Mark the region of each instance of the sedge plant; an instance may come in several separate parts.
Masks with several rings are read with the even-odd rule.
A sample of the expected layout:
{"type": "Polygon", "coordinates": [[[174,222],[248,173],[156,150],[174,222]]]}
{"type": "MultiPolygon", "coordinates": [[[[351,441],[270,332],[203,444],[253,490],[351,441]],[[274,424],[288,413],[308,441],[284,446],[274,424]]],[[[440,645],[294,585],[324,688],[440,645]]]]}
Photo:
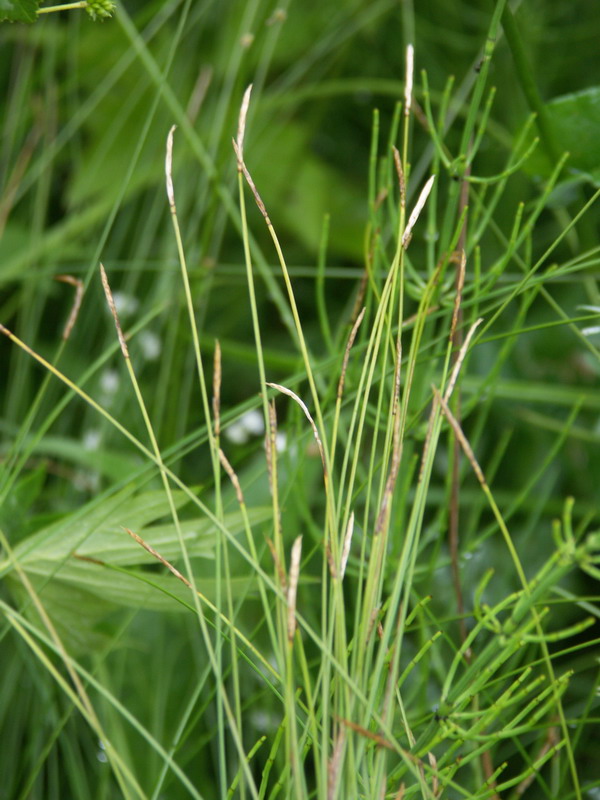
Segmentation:
{"type": "MultiPolygon", "coordinates": [[[[2,323],[0,331],[22,357],[40,365],[46,376],[4,459],[2,502],[40,495],[46,475],[27,466],[66,407],[78,405],[127,446],[127,454],[109,446],[99,460],[106,483],[76,511],[54,514],[23,535],[5,513],[0,534],[2,641],[18,654],[7,662],[6,685],[18,682],[19,663],[26,663],[33,693],[47,699],[48,717],[9,780],[11,797],[240,798],[468,798],[582,797],[599,785],[589,769],[588,731],[598,727],[594,707],[598,678],[588,677],[599,609],[596,595],[583,596],[577,585],[599,579],[600,543],[595,509],[570,497],[552,498],[547,477],[568,440],[591,440],[584,414],[598,411],[598,398],[568,387],[545,387],[564,415],[559,419],[527,410],[528,419],[556,436],[518,492],[495,487],[516,450],[511,429],[498,433],[494,404],[522,385],[505,378],[527,333],[561,328],[596,362],[599,352],[580,324],[598,313],[592,301],[579,317],[567,311],[553,292],[556,283],[583,274],[591,297],[598,247],[565,256],[562,247],[577,235],[599,192],[592,192],[542,248],[534,248],[535,233],[565,175],[567,158],[559,156],[534,198],[505,210],[509,188],[547,134],[528,118],[495,174],[479,174],[479,157],[490,131],[493,99],[488,73],[509,7],[495,2],[476,69],[457,92],[452,79],[436,93],[426,71],[416,80],[414,44],[406,46],[403,91],[383,134],[379,113],[373,115],[362,263],[342,304],[328,294],[328,219],[323,225],[310,305],[278,231],[278,214],[253,169],[263,106],[259,99],[271,52],[267,46],[256,84],[238,95],[228,83],[216,121],[224,130],[231,98],[241,100],[227,182],[218,176],[219,135],[205,146],[124,10],[121,24],[157,93],[177,118],[166,139],[165,188],[156,207],[169,214],[184,302],[173,305],[158,295],[146,314],[125,324],[113,287],[110,264],[95,266],[88,285],[101,283],[117,335],[75,381],[60,360],[80,324],[83,282],[69,277],[77,296],[59,351],[49,357],[2,323]],[[180,137],[206,173],[200,193],[208,207],[210,184],[224,216],[209,236],[217,240],[230,219],[243,254],[244,342],[207,340],[178,195],[180,137]],[[172,359],[180,358],[185,387],[171,381],[171,364],[161,365],[155,392],[135,367],[143,330],[162,316],[171,317],[172,359]],[[109,360],[128,380],[125,421],[87,385],[109,360]],[[194,402],[191,428],[166,409],[180,390],[194,402]],[[230,387],[244,371],[243,398],[228,405],[230,387]],[[553,315],[543,324],[528,321],[541,305],[553,315]],[[48,392],[63,391],[43,419],[48,392]],[[251,418],[254,433],[232,436],[251,418]],[[266,321],[266,307],[277,313],[277,327],[266,321]]],[[[219,267],[201,291],[215,298],[219,267]]]]}

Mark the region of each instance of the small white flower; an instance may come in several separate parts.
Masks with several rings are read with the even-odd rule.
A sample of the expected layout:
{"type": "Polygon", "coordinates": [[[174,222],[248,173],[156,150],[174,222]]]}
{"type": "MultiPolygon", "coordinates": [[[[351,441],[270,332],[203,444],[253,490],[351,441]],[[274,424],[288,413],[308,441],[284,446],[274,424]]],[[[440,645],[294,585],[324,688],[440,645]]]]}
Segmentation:
{"type": "Polygon", "coordinates": [[[277,452],[285,452],[287,445],[287,437],[286,433],[282,431],[279,431],[276,433],[275,444],[277,452]]]}
{"type": "Polygon", "coordinates": [[[146,330],[140,334],[137,340],[142,351],[143,356],[149,361],[153,361],[157,359],[161,353],[162,347],[160,338],[155,333],[146,330]]]}
{"type": "Polygon", "coordinates": [[[244,425],[249,434],[254,435],[262,435],[264,431],[264,420],[262,414],[256,409],[252,409],[245,413],[240,420],[244,425]]]}
{"type": "Polygon", "coordinates": [[[118,315],[122,317],[130,316],[136,312],[139,306],[139,300],[134,296],[123,292],[117,291],[113,293],[113,298],[118,315]]]}
{"type": "Polygon", "coordinates": [[[119,373],[115,370],[108,369],[103,371],[100,378],[100,385],[103,392],[107,395],[113,395],[118,391],[120,384],[120,378],[119,373]]]}
{"type": "Polygon", "coordinates": [[[89,430],[84,434],[83,439],[83,445],[84,449],[90,451],[94,451],[99,448],[102,436],[100,430],[89,430]]]}
{"type": "Polygon", "coordinates": [[[251,436],[260,436],[264,431],[264,421],[260,411],[253,409],[244,414],[237,420],[228,426],[224,432],[225,437],[234,444],[243,444],[247,442],[251,436]]]}
{"type": "Polygon", "coordinates": [[[235,444],[243,444],[248,440],[248,436],[247,432],[240,421],[236,421],[227,427],[224,433],[225,437],[231,442],[235,444]]]}

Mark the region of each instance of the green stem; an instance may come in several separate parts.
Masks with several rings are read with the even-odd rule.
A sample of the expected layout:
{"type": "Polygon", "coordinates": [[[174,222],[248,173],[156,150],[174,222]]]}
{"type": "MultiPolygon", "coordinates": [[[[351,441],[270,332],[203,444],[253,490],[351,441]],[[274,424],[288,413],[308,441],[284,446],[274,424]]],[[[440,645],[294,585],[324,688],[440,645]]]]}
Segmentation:
{"type": "Polygon", "coordinates": [[[76,2],[47,7],[38,9],[37,12],[38,15],[54,12],[69,10],[81,8],[86,8],[88,4],[87,0],[79,0],[76,2]]]}

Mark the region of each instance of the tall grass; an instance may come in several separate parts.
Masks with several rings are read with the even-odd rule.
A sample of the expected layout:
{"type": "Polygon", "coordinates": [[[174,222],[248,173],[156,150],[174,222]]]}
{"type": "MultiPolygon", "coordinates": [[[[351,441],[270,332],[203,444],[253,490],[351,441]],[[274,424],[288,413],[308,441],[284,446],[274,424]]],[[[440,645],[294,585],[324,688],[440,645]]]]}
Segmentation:
{"type": "MultiPolygon", "coordinates": [[[[212,67],[184,61],[225,22],[216,6],[158,2],[132,16],[121,6],[103,44],[73,23],[74,64],[98,78],[85,50],[117,43],[119,55],[84,101],[67,79],[60,101],[75,111],[58,133],[48,129],[54,84],[47,79],[48,102],[15,160],[29,114],[5,122],[7,281],[17,289],[0,307],[6,368],[0,545],[3,683],[1,768],[7,797],[244,798],[588,798],[600,785],[594,770],[598,550],[596,491],[598,401],[591,382],[599,373],[593,323],[598,313],[595,187],[576,183],[545,122],[524,114],[514,136],[494,115],[493,67],[511,54],[527,100],[536,106],[535,74],[511,11],[501,0],[476,25],[470,66],[459,86],[418,55],[432,21],[404,6],[403,79],[382,87],[372,78],[319,82],[318,65],[390,16],[390,3],[354,4],[323,27],[303,56],[294,6],[273,9],[258,1],[243,4],[212,44],[212,67]],[[313,136],[290,107],[322,92],[330,114],[347,90],[391,92],[382,113],[361,107],[363,138],[363,224],[357,236],[347,133],[338,125],[326,142],[341,173],[307,146],[313,136]],[[66,328],[59,324],[54,274],[75,258],[75,303],[66,328]],[[51,200],[70,141],[69,191],[58,195],[71,210],[51,225],[51,200]],[[336,178],[330,195],[347,193],[347,223],[320,214],[326,185],[336,178]],[[88,150],[76,131],[95,115],[110,122],[88,150]],[[532,177],[530,160],[539,147],[555,156],[552,171],[532,177]],[[32,208],[31,235],[25,242],[19,225],[32,208]],[[113,87],[132,91],[125,104],[113,87]]],[[[14,112],[29,89],[36,63],[17,32],[14,47],[24,57],[13,76],[7,105],[14,112]]],[[[41,32],[45,75],[55,74],[65,30],[60,23],[41,32]]]]}

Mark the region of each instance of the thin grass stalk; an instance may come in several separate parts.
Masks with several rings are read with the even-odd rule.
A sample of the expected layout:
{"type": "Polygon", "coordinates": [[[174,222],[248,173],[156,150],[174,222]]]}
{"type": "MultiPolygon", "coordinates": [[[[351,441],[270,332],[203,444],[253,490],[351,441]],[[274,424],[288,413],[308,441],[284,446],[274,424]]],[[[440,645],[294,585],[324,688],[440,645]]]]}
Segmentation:
{"type": "Polygon", "coordinates": [[[265,444],[268,476],[273,512],[273,542],[267,540],[272,551],[274,566],[274,580],[279,582],[282,599],[277,601],[277,621],[278,647],[274,647],[274,653],[278,654],[280,658],[282,673],[285,667],[281,655],[284,651],[284,647],[286,639],[285,620],[285,605],[283,599],[287,590],[287,577],[285,567],[285,557],[281,525],[281,515],[279,495],[277,437],[277,420],[274,400],[268,405],[268,424],[266,431],[265,444]]]}
{"type": "Polygon", "coordinates": [[[65,667],[74,688],[74,692],[58,673],[44,654],[40,654],[39,650],[27,632],[14,617],[8,616],[9,620],[59,684],[71,698],[99,739],[107,744],[107,755],[118,784],[126,797],[131,797],[127,784],[131,784],[131,789],[142,798],[141,790],[135,778],[119,756],[118,752],[107,737],[85,688],[77,672],[73,667],[65,646],[58,633],[39,596],[24,570],[14,556],[13,549],[0,528],[0,542],[33,604],[47,632],[54,647],[65,667]]]}
{"type": "MultiPolygon", "coordinates": [[[[230,479],[235,491],[238,504],[242,515],[246,537],[248,544],[249,551],[254,562],[259,564],[259,559],[254,540],[247,507],[238,477],[223,451],[219,450],[220,463],[230,479]]],[[[275,651],[277,645],[278,639],[272,617],[271,609],[263,582],[259,581],[259,592],[262,603],[264,616],[270,636],[271,644],[275,651]]]]}
{"type": "MultiPolygon", "coordinates": [[[[46,373],[33,401],[25,419],[21,425],[13,443],[5,457],[0,482],[0,506],[5,502],[17,478],[24,466],[28,455],[28,449],[25,445],[27,437],[46,394],[51,377],[49,373],[46,373]]],[[[57,367],[77,319],[81,305],[84,289],[82,281],[70,275],[57,275],[55,280],[74,286],[75,290],[74,301],[62,334],[61,341],[52,359],[53,365],[57,367]]]]}
{"type": "Polygon", "coordinates": [[[331,330],[325,295],[325,276],[327,245],[329,236],[330,218],[330,214],[325,214],[323,220],[322,231],[318,254],[317,265],[317,274],[315,290],[316,292],[316,305],[321,331],[326,348],[331,356],[336,353],[331,330]]]}
{"type": "MultiPolygon", "coordinates": [[[[397,330],[395,347],[391,350],[395,354],[394,381],[394,388],[388,414],[383,468],[381,472],[382,480],[387,469],[387,463],[393,448],[392,440],[395,435],[398,448],[397,456],[399,465],[401,441],[397,439],[399,431],[397,424],[398,420],[398,412],[396,388],[399,388],[401,363],[400,355],[402,350],[401,340],[404,318],[405,258],[405,252],[411,239],[412,231],[433,184],[433,178],[430,179],[412,212],[408,224],[406,220],[406,189],[410,174],[410,167],[408,158],[411,111],[413,99],[414,64],[414,48],[412,44],[407,44],[405,56],[405,80],[402,122],[403,127],[402,140],[402,156],[394,145],[392,149],[394,165],[396,170],[399,190],[399,203],[397,240],[398,244],[394,260],[397,260],[397,267],[394,271],[394,281],[391,291],[391,298],[397,297],[397,330]]],[[[392,342],[392,314],[390,313],[388,325],[388,339],[392,342]]],[[[385,384],[386,366],[384,361],[382,368],[382,388],[385,384]]],[[[379,494],[379,502],[382,503],[385,492],[382,485],[379,494]]]]}
{"type": "MultiPolygon", "coordinates": [[[[398,293],[397,308],[397,341],[391,352],[396,354],[401,351],[401,339],[404,317],[405,251],[409,244],[413,228],[425,203],[433,182],[431,177],[406,224],[406,187],[410,176],[408,155],[414,73],[414,48],[412,44],[406,46],[405,83],[403,113],[402,156],[394,145],[392,150],[399,188],[399,206],[397,240],[398,244],[394,260],[396,267],[392,263],[393,281],[391,292],[392,299],[398,293]]],[[[388,412],[382,479],[387,469],[387,461],[392,449],[392,438],[396,429],[397,415],[396,400],[392,399],[388,412]]],[[[392,342],[392,316],[390,312],[387,336],[392,342]]],[[[386,366],[384,361],[382,368],[382,388],[385,384],[386,366]]],[[[399,382],[400,364],[396,358],[395,370],[399,382]]],[[[383,502],[383,483],[379,493],[379,503],[383,502]]]]}
{"type": "MultiPolygon", "coordinates": [[[[89,685],[101,696],[127,721],[167,764],[195,800],[203,800],[202,796],[187,777],[183,771],[162,746],[113,694],[92,674],[87,671],[76,661],[68,655],[68,661],[71,668],[76,671],[82,680],[89,685]]],[[[47,637],[25,618],[9,606],[0,600],[0,607],[7,616],[19,623],[22,629],[30,634],[30,639],[37,648],[34,652],[40,659],[54,667],[43,650],[33,641],[33,636],[46,647],[60,655],[52,638],[47,637]]],[[[59,673],[57,680],[64,681],[61,685],[69,693],[75,704],[79,701],[76,695],[59,673]]]]}
{"type": "MultiPolygon", "coordinates": [[[[229,628],[235,630],[236,637],[256,658],[262,668],[266,670],[275,681],[283,685],[283,678],[244,633],[235,626],[234,618],[228,618],[203,592],[197,591],[198,595],[202,603],[206,605],[216,616],[220,616],[223,623],[229,628]]],[[[176,578],[182,582],[189,588],[193,590],[191,582],[183,575],[166,559],[139,535],[129,529],[125,528],[125,530],[131,537],[169,570],[176,578]]]]}
{"type": "MultiPolygon", "coordinates": [[[[245,761],[246,758],[241,738],[241,732],[238,728],[235,717],[224,687],[221,682],[222,672],[220,668],[219,652],[216,652],[212,645],[203,610],[195,584],[190,558],[182,533],[179,516],[161,454],[139,385],[132,366],[126,342],[122,332],[104,267],[100,265],[102,281],[109,307],[113,315],[119,341],[132,385],[149,437],[156,462],[160,467],[161,478],[172,516],[186,571],[190,578],[195,609],[203,639],[215,676],[219,703],[223,708],[228,721],[232,738],[236,746],[241,763],[245,766],[246,777],[252,795],[256,798],[257,794],[251,772],[245,761]]],[[[217,651],[220,651],[222,638],[217,643],[217,651]]],[[[170,205],[174,208],[174,202],[170,205]]]]}
{"type": "MultiPolygon", "coordinates": [[[[276,232],[252,178],[245,164],[243,156],[243,136],[242,141],[233,143],[238,157],[238,168],[242,171],[253,194],[257,205],[262,214],[275,247],[285,283],[299,347],[303,360],[315,410],[318,428],[324,444],[323,450],[326,477],[331,475],[331,466],[328,462],[328,454],[329,450],[325,426],[318,393],[310,359],[286,262],[276,232]]],[[[336,529],[336,516],[333,493],[326,490],[326,496],[328,512],[328,525],[330,533],[325,532],[325,545],[329,540],[329,535],[334,539],[334,547],[338,547],[334,533],[336,529]]],[[[246,108],[250,98],[251,86],[249,86],[244,97],[246,108]]],[[[245,112],[243,118],[245,129],[245,112]]]]}
{"type": "MultiPolygon", "coordinates": [[[[217,340],[215,347],[213,375],[213,396],[212,401],[214,425],[214,445],[218,449],[219,459],[231,479],[229,463],[220,447],[220,406],[222,371],[220,345],[217,340]]],[[[230,619],[234,621],[234,607],[231,587],[232,585],[228,550],[226,541],[222,542],[221,537],[217,537],[216,544],[216,559],[217,581],[216,606],[220,608],[220,567],[221,547],[224,570],[225,586],[228,612],[230,619]]],[[[236,636],[235,627],[231,627],[230,635],[231,666],[235,713],[238,730],[243,731],[243,721],[239,670],[237,657],[236,636]]],[[[236,496],[242,499],[240,505],[243,517],[245,529],[250,551],[254,560],[258,561],[255,549],[246,509],[237,477],[234,472],[232,480],[236,489],[236,496]]],[[[216,508],[216,515],[223,520],[223,509],[221,493],[220,470],[218,480],[215,486],[216,508]]],[[[217,644],[221,642],[222,634],[219,623],[220,616],[218,614],[216,628],[217,644]]],[[[240,797],[244,800],[246,791],[244,782],[240,787],[240,797]]],[[[217,653],[220,661],[222,647],[218,646],[217,653]]],[[[241,775],[241,766],[237,774],[241,775]]],[[[220,662],[218,668],[223,669],[220,662]]],[[[250,762],[250,754],[246,760],[250,762]]]]}
{"type": "Polygon", "coordinates": [[[0,323],[0,332],[8,338],[49,371],[93,409],[130,442],[150,462],[165,474],[169,480],[181,490],[186,496],[215,526],[227,539],[240,555],[257,573],[267,586],[280,597],[285,597],[280,592],[278,587],[260,565],[253,561],[250,555],[239,543],[237,539],[215,515],[209,507],[205,505],[195,492],[186,484],[161,460],[156,457],[155,453],[144,445],[127,429],[89,395],[56,368],[23,342],[0,323]]]}
{"type": "MultiPolygon", "coordinates": [[[[139,34],[125,8],[121,7],[116,18],[131,43],[132,47],[147,72],[150,79],[172,114],[178,127],[180,128],[207,177],[213,182],[214,190],[237,231],[243,236],[243,226],[240,212],[226,184],[221,181],[215,163],[211,158],[206,147],[173,90],[165,78],[147,44],[139,34]]],[[[281,290],[271,274],[267,262],[254,240],[252,246],[253,256],[261,276],[268,288],[269,293],[281,316],[283,323],[291,333],[293,329],[293,322],[281,290]]]]}
{"type": "Polygon", "coordinates": [[[347,369],[350,353],[360,327],[365,315],[366,307],[362,308],[352,328],[346,344],[337,390],[333,424],[331,439],[331,449],[329,461],[333,468],[335,465],[335,455],[343,395],[347,369]]]}
{"type": "MultiPolygon", "coordinates": [[[[335,565],[339,562],[326,544],[325,549],[326,557],[323,561],[323,587],[327,586],[327,567],[328,563],[332,579],[329,599],[325,597],[325,588],[323,588],[322,623],[322,635],[328,647],[335,645],[334,650],[340,663],[344,664],[347,652],[344,601],[335,565]],[[327,620],[330,614],[331,620],[327,620]]],[[[303,401],[291,390],[281,385],[273,383],[266,384],[290,397],[299,405],[312,428],[313,433],[321,458],[326,492],[330,484],[327,478],[327,462],[323,444],[320,439],[319,432],[316,425],[303,401]]],[[[329,734],[329,728],[327,711],[322,709],[323,720],[322,724],[321,765],[316,769],[322,783],[326,780],[327,770],[325,762],[327,755],[328,749],[325,739],[329,734]]],[[[325,664],[322,673],[323,683],[321,695],[328,704],[329,693],[329,672],[325,664]]],[[[343,701],[337,692],[334,696],[335,713],[339,716],[341,709],[337,707],[343,701]]],[[[288,639],[290,628],[290,621],[288,616],[288,639]]],[[[290,583],[292,579],[291,565],[290,567],[290,583]]],[[[348,701],[347,689],[345,689],[346,701],[348,701]]],[[[288,609],[291,604],[288,599],[288,609]]]]}
{"type": "MultiPolygon", "coordinates": [[[[101,726],[95,719],[95,713],[81,695],[78,689],[73,690],[54,665],[43,650],[37,643],[21,622],[11,615],[6,615],[10,623],[47,671],[88,723],[105,746],[105,751],[118,785],[126,800],[136,796],[141,800],[145,800],[146,795],[133,774],[121,758],[117,750],[110,739],[106,737],[101,726]]],[[[68,660],[64,663],[70,675],[74,671],[68,660]]],[[[78,675],[75,684],[82,685],[78,675]]],[[[53,643],[61,640],[55,640],[54,635],[50,634],[53,643]]],[[[58,651],[61,656],[62,645],[58,645],[58,651]]],[[[200,800],[200,796],[195,794],[200,800]]]]}
{"type": "MultiPolygon", "coordinates": [[[[494,514],[514,564],[518,577],[522,584],[524,592],[528,595],[530,590],[523,568],[506,525],[485,478],[483,473],[467,440],[443,398],[439,397],[439,402],[446,417],[452,426],[469,461],[494,514]]],[[[555,692],[553,696],[557,708],[570,766],[573,785],[576,797],[580,800],[581,792],[569,731],[559,693],[555,692]]],[[[530,609],[540,641],[544,662],[549,678],[554,684],[556,680],[545,635],[542,629],[539,615],[534,604],[530,609]]]]}
{"type": "Polygon", "coordinates": [[[185,294],[190,327],[201,395],[202,404],[206,421],[207,433],[215,483],[217,509],[220,504],[218,447],[216,446],[212,423],[209,396],[205,377],[198,330],[196,322],[186,259],[177,214],[172,176],[172,165],[173,137],[176,126],[171,126],[167,139],[165,163],[166,189],[172,223],[174,231],[185,294]]]}
{"type": "MultiPolygon", "coordinates": [[[[296,330],[297,339],[302,356],[317,418],[317,426],[312,422],[306,408],[303,409],[311,422],[322,460],[327,512],[326,519],[324,541],[325,552],[330,552],[335,563],[339,563],[340,549],[333,488],[330,483],[332,475],[328,454],[329,450],[321,406],[291,282],[279,241],[263,202],[247,169],[243,159],[243,134],[238,136],[238,142],[234,143],[239,164],[251,189],[258,207],[262,214],[274,244],[282,271],[296,330]]],[[[339,586],[334,581],[331,587],[333,610],[333,618],[337,623],[330,628],[336,642],[336,652],[338,660],[343,663],[346,657],[346,642],[343,597],[339,586]]],[[[328,604],[326,593],[328,585],[326,571],[324,565],[323,577],[322,628],[325,641],[329,639],[327,632],[329,625],[327,610],[328,604]]],[[[326,780],[327,768],[327,747],[323,741],[321,759],[321,781],[326,780]]],[[[328,681],[328,667],[326,667],[323,688],[323,697],[328,698],[329,694],[328,681]]],[[[250,95],[250,86],[244,97],[243,109],[248,104],[250,95]]],[[[324,720],[327,720],[327,710],[323,709],[324,720]]],[[[323,732],[327,731],[330,726],[323,724],[323,732]]],[[[245,122],[245,112],[239,116],[245,122]]],[[[240,121],[240,130],[246,127],[240,121]]]]}
{"type": "Polygon", "coordinates": [[[294,542],[291,553],[287,595],[287,611],[286,684],[285,702],[286,714],[289,723],[286,727],[286,748],[291,767],[292,782],[289,788],[297,798],[306,797],[307,791],[304,774],[303,761],[300,754],[297,732],[296,703],[296,697],[294,675],[294,643],[296,636],[296,604],[302,546],[302,537],[298,536],[294,542]]]}
{"type": "MultiPolygon", "coordinates": [[[[238,125],[237,141],[233,142],[237,157],[238,187],[243,247],[250,306],[261,393],[265,431],[271,431],[271,414],[266,389],[267,383],[256,297],[245,201],[243,169],[243,145],[251,87],[247,87],[240,109],[238,125]]],[[[279,512],[277,500],[276,457],[276,449],[273,432],[270,447],[267,452],[272,460],[271,488],[274,516],[275,544],[278,553],[282,559],[282,551],[280,547],[279,524],[279,512]]]]}
{"type": "MultiPolygon", "coordinates": [[[[167,137],[165,165],[166,190],[177,249],[185,295],[201,397],[204,413],[215,488],[215,510],[217,518],[222,518],[223,514],[217,439],[213,430],[208,391],[205,377],[198,330],[195,315],[185,254],[177,214],[172,174],[173,138],[176,126],[172,126],[167,137]]],[[[216,598],[217,607],[221,607],[223,587],[222,582],[224,565],[228,608],[231,616],[233,605],[231,599],[227,557],[223,550],[222,543],[219,536],[216,541],[215,556],[216,598]]],[[[223,793],[227,784],[226,765],[225,732],[222,701],[217,706],[220,784],[223,793]]],[[[217,675],[222,675],[222,640],[219,617],[217,617],[216,643],[217,675]]],[[[234,704],[240,711],[239,686],[236,672],[234,672],[234,704]]],[[[241,713],[238,713],[238,727],[241,723],[241,713]]]]}
{"type": "MultiPolygon", "coordinates": [[[[363,716],[366,725],[375,712],[378,695],[378,688],[381,684],[385,655],[389,648],[393,630],[395,630],[398,616],[400,596],[404,587],[404,581],[409,570],[412,554],[417,545],[421,527],[425,504],[425,498],[433,464],[433,459],[441,426],[441,412],[438,404],[434,403],[430,414],[429,429],[424,446],[419,477],[411,514],[408,522],[405,539],[388,604],[388,608],[376,658],[370,670],[370,684],[369,701],[363,716]]],[[[406,613],[405,606],[402,614],[406,613]]]]}
{"type": "MultiPolygon", "coordinates": [[[[368,343],[366,356],[360,378],[349,429],[349,438],[354,444],[354,452],[346,485],[344,480],[350,457],[350,450],[346,449],[339,486],[344,488],[346,495],[346,513],[349,519],[350,512],[348,507],[352,496],[352,489],[358,465],[360,443],[364,428],[369,393],[373,382],[384,326],[385,314],[384,309],[389,300],[392,281],[389,274],[382,293],[382,302],[378,305],[372,332],[368,343]]],[[[369,620],[373,611],[373,590],[369,588],[373,583],[375,565],[368,570],[366,589],[360,593],[357,609],[362,609],[361,620],[356,626],[355,645],[353,649],[351,670],[354,675],[360,676],[364,674],[362,663],[365,656],[364,647],[367,643],[366,635],[369,625],[369,620]],[[366,595],[371,599],[365,603],[366,595]]],[[[368,530],[367,518],[363,529],[368,530]]],[[[343,499],[340,495],[340,506],[343,499]]]]}

